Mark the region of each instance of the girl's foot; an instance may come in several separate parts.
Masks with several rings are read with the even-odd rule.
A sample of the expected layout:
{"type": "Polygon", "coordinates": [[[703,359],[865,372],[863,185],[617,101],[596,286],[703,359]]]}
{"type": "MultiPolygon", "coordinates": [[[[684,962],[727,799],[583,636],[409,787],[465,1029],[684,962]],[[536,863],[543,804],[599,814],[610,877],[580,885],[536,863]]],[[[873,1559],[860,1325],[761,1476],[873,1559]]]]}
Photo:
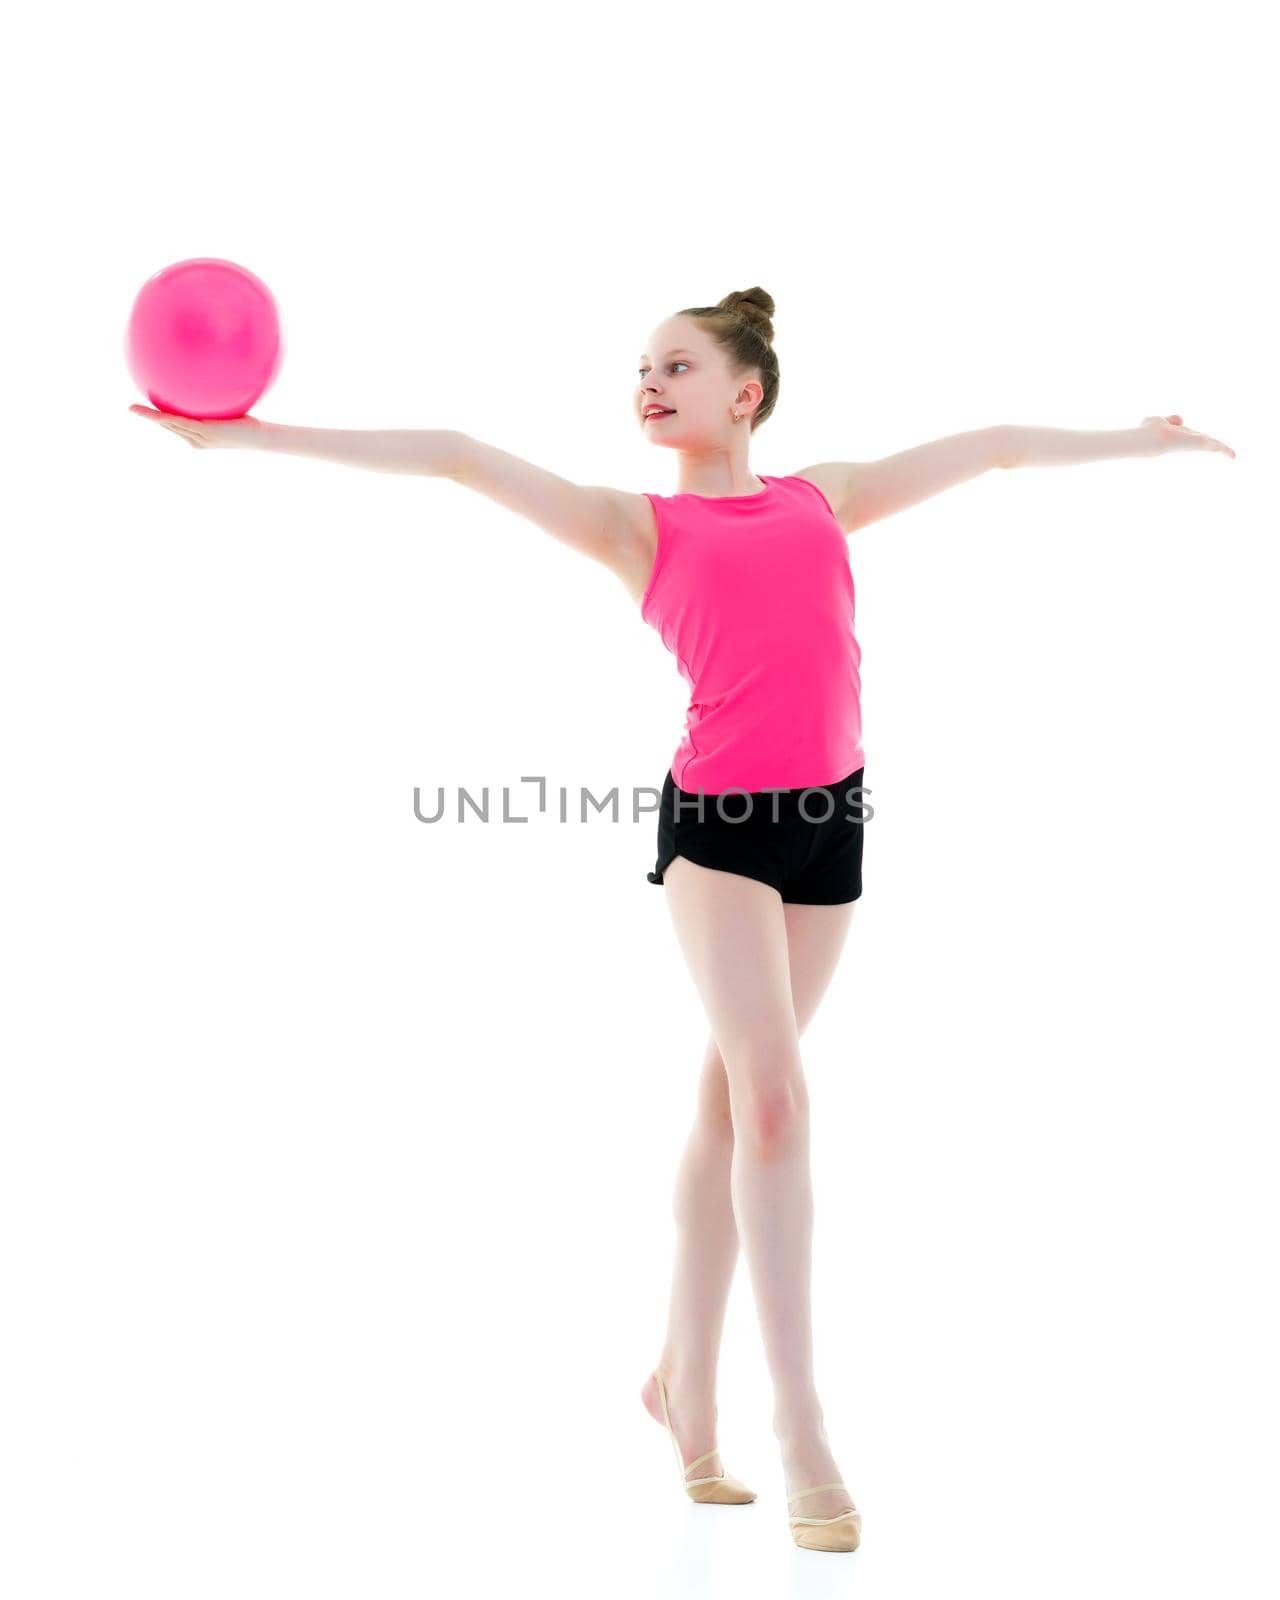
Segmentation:
{"type": "MultiPolygon", "coordinates": [[[[782,1456],[788,1498],[800,1490],[813,1486],[841,1481],[841,1474],[823,1432],[783,1443],[782,1456]]],[[[828,1489],[816,1494],[806,1496],[789,1507],[790,1512],[806,1517],[825,1519],[857,1507],[848,1492],[838,1489],[828,1489]]]]}
{"type": "MultiPolygon", "coordinates": [[[[676,1375],[659,1365],[666,1391],[671,1428],[681,1452],[681,1461],[691,1461],[716,1444],[718,1414],[714,1401],[697,1394],[676,1375]]],[[[665,1428],[665,1422],[656,1379],[652,1371],[641,1389],[641,1399],[650,1415],[665,1428]]],[[[686,1479],[717,1475],[724,1471],[718,1450],[695,1468],[685,1470],[686,1479]]],[[[818,1501],[826,1496],[813,1496],[818,1501]]]]}

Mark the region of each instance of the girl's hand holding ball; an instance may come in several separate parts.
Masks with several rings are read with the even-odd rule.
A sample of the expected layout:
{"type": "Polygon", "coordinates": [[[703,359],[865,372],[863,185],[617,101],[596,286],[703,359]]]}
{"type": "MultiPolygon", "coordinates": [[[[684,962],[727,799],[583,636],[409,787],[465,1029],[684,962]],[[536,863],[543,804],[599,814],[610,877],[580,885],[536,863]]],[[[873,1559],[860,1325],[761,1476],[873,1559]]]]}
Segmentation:
{"type": "Polygon", "coordinates": [[[160,411],[135,403],[128,408],[135,414],[149,418],[183,438],[195,449],[216,448],[251,447],[260,441],[262,433],[269,425],[247,415],[229,419],[201,419],[160,411]]]}

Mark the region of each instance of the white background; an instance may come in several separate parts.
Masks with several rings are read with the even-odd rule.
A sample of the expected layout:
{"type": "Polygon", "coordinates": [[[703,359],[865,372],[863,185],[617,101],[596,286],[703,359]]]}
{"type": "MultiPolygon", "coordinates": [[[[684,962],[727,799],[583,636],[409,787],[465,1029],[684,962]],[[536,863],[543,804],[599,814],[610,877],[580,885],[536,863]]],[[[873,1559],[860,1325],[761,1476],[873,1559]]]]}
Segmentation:
{"type": "Polygon", "coordinates": [[[1273,72],[1244,5],[417,9],[136,5],[25,12],[5,64],[7,191],[3,649],[5,1021],[2,1127],[4,1589],[17,1600],[462,1594],[813,1595],[1259,1596],[1275,1594],[1274,1166],[1276,395],[1273,72]],[[638,1390],[661,1351],[674,1235],[669,1206],[707,1029],[652,868],[656,825],[628,797],[658,790],[682,728],[686,686],[615,577],[456,483],[236,451],[198,451],[135,415],[122,338],[134,294],[163,265],[200,254],[241,261],[269,283],[285,319],[286,364],[254,415],[294,426],[459,428],[579,481],[671,493],[677,466],[634,423],[637,355],[666,315],[759,283],[775,297],[780,403],[751,443],[753,473],[878,456],[989,422],[1119,430],[1171,412],[1237,450],[991,473],[852,535],[870,793],[863,890],[842,964],[803,1045],[814,1115],[816,1371],[833,1449],[863,1514],[864,1548],[837,1560],[792,1547],[748,1273],[738,1265],[718,1393],[725,1465],[761,1491],[751,1508],[693,1507],[638,1390]],[[491,822],[419,823],[412,794],[489,785],[491,822]],[[622,815],[558,822],[558,798],[618,788],[622,815]],[[534,813],[525,776],[544,776],[557,804],[534,813]]]}

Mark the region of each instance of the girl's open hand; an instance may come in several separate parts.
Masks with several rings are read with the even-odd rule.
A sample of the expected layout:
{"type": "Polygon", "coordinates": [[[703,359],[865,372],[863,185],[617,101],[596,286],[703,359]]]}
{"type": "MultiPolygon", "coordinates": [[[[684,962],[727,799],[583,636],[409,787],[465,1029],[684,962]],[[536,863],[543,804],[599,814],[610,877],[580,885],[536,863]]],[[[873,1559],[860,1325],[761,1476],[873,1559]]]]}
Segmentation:
{"type": "Polygon", "coordinates": [[[1224,452],[1234,459],[1236,452],[1224,443],[1205,434],[1185,427],[1180,416],[1175,415],[1167,417],[1151,416],[1143,420],[1142,427],[1152,432],[1153,455],[1182,450],[1214,450],[1224,452]]]}
{"type": "Polygon", "coordinates": [[[184,439],[195,449],[238,447],[254,444],[256,435],[267,425],[248,415],[229,419],[197,419],[165,412],[138,404],[129,407],[131,412],[151,419],[184,439]]]}

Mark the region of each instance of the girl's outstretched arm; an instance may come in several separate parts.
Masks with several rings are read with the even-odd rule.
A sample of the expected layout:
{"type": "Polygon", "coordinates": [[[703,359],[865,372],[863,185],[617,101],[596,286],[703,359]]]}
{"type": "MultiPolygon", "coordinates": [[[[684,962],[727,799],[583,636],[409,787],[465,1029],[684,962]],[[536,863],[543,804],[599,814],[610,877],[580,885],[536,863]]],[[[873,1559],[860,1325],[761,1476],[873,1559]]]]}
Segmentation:
{"type": "Polygon", "coordinates": [[[449,476],[464,435],[454,430],[356,430],[301,427],[265,422],[247,415],[235,419],[215,420],[194,419],[133,404],[130,411],[153,420],[186,440],[195,448],[248,448],[310,457],[378,471],[420,475],[449,476]]]}
{"type": "Polygon", "coordinates": [[[286,426],[249,417],[221,420],[193,419],[136,405],[129,409],[164,426],[198,448],[246,448],[311,457],[379,471],[444,477],[482,494],[537,525],[563,543],[608,567],[633,592],[642,587],[651,555],[643,531],[649,509],[643,497],[603,486],[581,485],[457,430],[345,430],[286,426]]]}
{"type": "Polygon", "coordinates": [[[1127,457],[1146,457],[1183,450],[1216,450],[1235,458],[1235,451],[1220,441],[1184,426],[1180,415],[1148,416],[1138,428],[1098,431],[1061,429],[1032,426],[1010,426],[1004,430],[1008,441],[1009,459],[1003,464],[1015,466],[1035,466],[1077,464],[1094,460],[1127,457]]]}
{"type": "Polygon", "coordinates": [[[847,534],[995,468],[1075,464],[1107,458],[1152,456],[1179,450],[1219,450],[1234,458],[1233,449],[1210,436],[1183,427],[1181,416],[1149,417],[1136,429],[1088,431],[1014,425],[996,425],[951,435],[872,461],[819,463],[798,475],[814,477],[827,492],[841,526],[847,534]]]}

